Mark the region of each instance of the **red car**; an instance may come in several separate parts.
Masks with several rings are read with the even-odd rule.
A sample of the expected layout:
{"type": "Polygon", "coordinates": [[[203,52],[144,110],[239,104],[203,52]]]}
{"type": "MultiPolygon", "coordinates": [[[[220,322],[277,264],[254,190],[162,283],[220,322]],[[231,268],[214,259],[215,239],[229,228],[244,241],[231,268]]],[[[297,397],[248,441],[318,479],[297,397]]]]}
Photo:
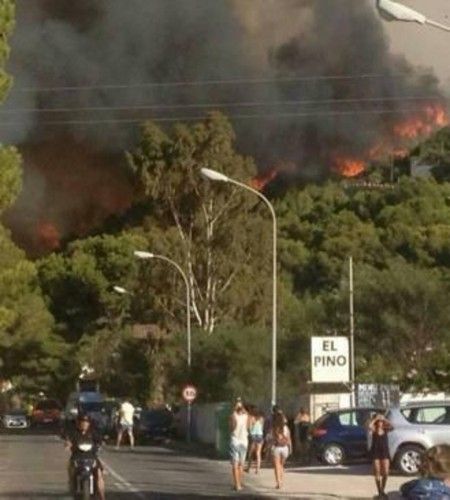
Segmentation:
{"type": "Polygon", "coordinates": [[[47,400],[42,400],[37,403],[32,412],[31,419],[31,424],[34,426],[44,425],[59,424],[61,419],[61,407],[59,403],[55,400],[45,399],[47,400]]]}

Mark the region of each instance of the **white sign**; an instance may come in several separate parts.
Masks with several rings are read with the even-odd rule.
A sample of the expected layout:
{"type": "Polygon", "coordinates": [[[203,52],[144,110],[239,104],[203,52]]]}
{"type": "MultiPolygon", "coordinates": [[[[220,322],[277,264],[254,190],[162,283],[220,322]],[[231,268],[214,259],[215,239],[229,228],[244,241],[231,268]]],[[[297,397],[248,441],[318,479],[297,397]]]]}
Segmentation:
{"type": "Polygon", "coordinates": [[[323,382],[334,383],[349,382],[350,376],[349,349],[349,339],[346,337],[311,337],[311,354],[312,382],[323,382]]]}
{"type": "Polygon", "coordinates": [[[182,393],[183,399],[187,402],[191,403],[192,402],[196,399],[197,395],[197,390],[194,386],[190,385],[186,385],[183,389],[182,393]]]}

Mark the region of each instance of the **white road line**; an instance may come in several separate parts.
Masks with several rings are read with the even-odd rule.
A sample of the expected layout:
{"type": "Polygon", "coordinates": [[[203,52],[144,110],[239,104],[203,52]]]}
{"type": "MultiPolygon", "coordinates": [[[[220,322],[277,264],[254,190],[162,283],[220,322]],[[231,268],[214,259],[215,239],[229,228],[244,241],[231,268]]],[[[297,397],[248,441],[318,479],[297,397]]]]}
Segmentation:
{"type": "Polygon", "coordinates": [[[147,499],[148,497],[137,489],[123,477],[115,471],[102,459],[102,463],[108,472],[115,480],[115,485],[120,489],[124,489],[129,492],[135,494],[139,498],[143,499],[147,499]]]}

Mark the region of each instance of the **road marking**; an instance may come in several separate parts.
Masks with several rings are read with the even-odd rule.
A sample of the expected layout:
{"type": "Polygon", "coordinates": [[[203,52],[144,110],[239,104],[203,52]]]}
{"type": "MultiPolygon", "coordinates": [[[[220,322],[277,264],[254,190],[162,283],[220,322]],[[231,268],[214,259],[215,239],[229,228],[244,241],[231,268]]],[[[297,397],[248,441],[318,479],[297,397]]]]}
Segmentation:
{"type": "Polygon", "coordinates": [[[127,492],[132,493],[139,498],[143,499],[147,499],[147,496],[137,489],[130,483],[113,469],[102,459],[102,463],[108,472],[114,479],[115,484],[119,489],[129,491],[127,492]]]}

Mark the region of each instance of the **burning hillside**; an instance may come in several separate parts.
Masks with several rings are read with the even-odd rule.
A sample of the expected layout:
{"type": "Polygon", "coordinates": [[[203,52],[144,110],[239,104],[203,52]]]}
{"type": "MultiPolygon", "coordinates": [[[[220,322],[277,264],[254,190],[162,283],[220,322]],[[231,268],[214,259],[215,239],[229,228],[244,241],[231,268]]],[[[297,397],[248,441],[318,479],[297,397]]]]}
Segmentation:
{"type": "Polygon", "coordinates": [[[434,132],[450,123],[449,115],[443,106],[438,104],[428,104],[419,112],[414,112],[410,117],[404,118],[393,124],[391,130],[382,138],[358,158],[344,158],[337,156],[332,160],[334,171],[346,177],[354,177],[359,175],[365,171],[369,162],[376,160],[380,160],[387,157],[403,157],[407,155],[412,146],[420,140],[426,139],[434,132]]]}
{"type": "MultiPolygon", "coordinates": [[[[25,152],[25,189],[9,220],[23,245],[53,249],[58,238],[40,236],[42,224],[53,224],[62,239],[71,234],[83,234],[109,214],[122,210],[130,202],[131,190],[121,167],[122,152],[136,143],[137,123],[146,119],[174,121],[193,120],[219,108],[230,117],[237,132],[239,150],[254,157],[262,169],[270,165],[291,165],[286,174],[292,181],[321,179],[336,171],[348,176],[358,175],[372,159],[403,152],[410,144],[448,122],[437,80],[429,73],[417,71],[402,58],[392,54],[380,21],[371,2],[360,0],[173,0],[131,1],[126,9],[123,0],[79,0],[65,3],[58,0],[18,0],[17,30],[13,42],[10,68],[16,84],[7,102],[1,132],[2,142],[19,144],[25,152]]],[[[261,190],[277,174],[271,171],[255,178],[253,186],[261,190]]]]}

